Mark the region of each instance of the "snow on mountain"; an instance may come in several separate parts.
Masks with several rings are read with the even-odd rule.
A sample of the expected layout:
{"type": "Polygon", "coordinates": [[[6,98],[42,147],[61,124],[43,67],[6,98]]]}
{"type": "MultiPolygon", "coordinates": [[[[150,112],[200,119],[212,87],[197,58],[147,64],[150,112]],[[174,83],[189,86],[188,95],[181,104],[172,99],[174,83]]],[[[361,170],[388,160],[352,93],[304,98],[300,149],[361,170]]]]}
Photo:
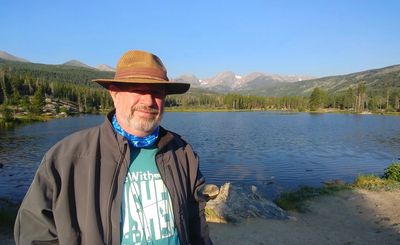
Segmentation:
{"type": "Polygon", "coordinates": [[[275,85],[279,83],[290,83],[299,81],[304,80],[312,79],[312,77],[302,76],[298,76],[276,75],[263,73],[259,72],[255,72],[242,76],[235,73],[231,71],[227,71],[220,73],[213,77],[204,79],[199,79],[193,75],[185,75],[173,80],[179,82],[186,82],[192,84],[192,86],[197,87],[209,89],[219,92],[228,92],[244,90],[249,90],[268,87],[275,85]]]}
{"type": "Polygon", "coordinates": [[[193,86],[196,87],[200,87],[201,85],[201,83],[199,79],[195,76],[190,74],[187,74],[171,80],[173,80],[173,82],[178,82],[189,83],[193,86]]]}
{"type": "Polygon", "coordinates": [[[105,64],[100,64],[102,65],[98,65],[96,68],[101,71],[106,71],[115,72],[115,69],[110,66],[109,66],[105,64]]]}

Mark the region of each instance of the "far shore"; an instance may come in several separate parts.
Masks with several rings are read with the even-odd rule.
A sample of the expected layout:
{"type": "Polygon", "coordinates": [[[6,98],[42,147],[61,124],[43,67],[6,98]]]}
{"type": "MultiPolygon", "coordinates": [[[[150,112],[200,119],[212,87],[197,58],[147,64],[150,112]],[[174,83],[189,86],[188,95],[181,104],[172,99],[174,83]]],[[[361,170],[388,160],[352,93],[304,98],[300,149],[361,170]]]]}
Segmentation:
{"type": "MultiPolygon", "coordinates": [[[[400,116],[400,112],[392,112],[376,111],[372,112],[370,111],[366,111],[359,113],[349,110],[327,109],[322,109],[314,111],[306,110],[275,109],[265,109],[261,108],[253,109],[237,109],[215,108],[199,108],[195,107],[191,108],[171,107],[166,107],[165,110],[167,112],[269,112],[292,113],[307,113],[318,114],[333,113],[344,114],[367,115],[381,115],[400,116]]],[[[8,121],[4,121],[0,114],[0,128],[4,128],[11,127],[16,125],[29,123],[34,122],[44,122],[52,119],[65,117],[89,114],[103,114],[105,115],[108,111],[104,112],[90,113],[74,113],[69,115],[65,114],[49,115],[51,114],[36,115],[36,116],[24,114],[18,114],[13,118],[9,119],[8,121]]]]}
{"type": "Polygon", "coordinates": [[[198,108],[196,107],[192,108],[170,107],[166,107],[165,110],[167,112],[258,112],[262,111],[267,112],[272,112],[295,113],[330,113],[347,114],[370,115],[368,114],[375,115],[389,115],[400,116],[400,112],[396,112],[376,111],[364,111],[360,113],[352,110],[347,110],[333,109],[329,108],[316,110],[314,111],[308,110],[286,109],[272,109],[268,108],[268,109],[263,108],[245,109],[238,109],[216,108],[198,108]]]}

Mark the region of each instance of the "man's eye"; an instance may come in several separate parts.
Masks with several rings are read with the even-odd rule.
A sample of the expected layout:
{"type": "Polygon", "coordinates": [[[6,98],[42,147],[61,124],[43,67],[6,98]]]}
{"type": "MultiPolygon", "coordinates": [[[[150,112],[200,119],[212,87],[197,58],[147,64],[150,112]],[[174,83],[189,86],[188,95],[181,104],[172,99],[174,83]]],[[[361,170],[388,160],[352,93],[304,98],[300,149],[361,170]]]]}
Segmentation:
{"type": "Polygon", "coordinates": [[[128,92],[133,93],[141,94],[152,93],[150,91],[140,90],[133,89],[128,92]]]}
{"type": "Polygon", "coordinates": [[[165,92],[163,91],[157,91],[159,90],[155,91],[141,90],[132,90],[128,92],[139,94],[149,94],[159,97],[161,97],[165,95],[165,92]]]}
{"type": "Polygon", "coordinates": [[[145,93],[145,91],[139,90],[130,90],[132,91],[128,91],[132,93],[143,94],[145,93]]]}
{"type": "Polygon", "coordinates": [[[163,91],[152,91],[152,94],[159,96],[164,96],[165,94],[165,92],[163,91]]]}

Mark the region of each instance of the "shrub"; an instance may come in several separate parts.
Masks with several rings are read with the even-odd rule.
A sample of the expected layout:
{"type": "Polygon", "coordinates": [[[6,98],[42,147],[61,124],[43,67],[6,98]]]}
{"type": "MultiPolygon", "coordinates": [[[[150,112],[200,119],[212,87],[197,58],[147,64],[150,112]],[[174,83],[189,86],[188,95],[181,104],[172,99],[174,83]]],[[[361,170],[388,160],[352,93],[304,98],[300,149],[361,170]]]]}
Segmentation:
{"type": "Polygon", "coordinates": [[[398,162],[394,162],[388,166],[385,170],[383,177],[384,178],[390,180],[392,180],[400,182],[400,163],[398,162]]]}
{"type": "Polygon", "coordinates": [[[390,191],[393,190],[398,190],[400,187],[400,182],[390,179],[381,178],[377,176],[373,175],[361,175],[356,178],[356,179],[353,184],[353,187],[364,189],[377,191],[382,190],[390,191]]]}
{"type": "Polygon", "coordinates": [[[0,106],[0,117],[1,117],[3,121],[7,122],[12,121],[13,117],[13,115],[12,111],[7,105],[3,104],[1,105],[0,106]]]}
{"type": "Polygon", "coordinates": [[[353,186],[360,188],[372,190],[376,190],[384,188],[385,184],[386,184],[385,180],[384,180],[377,176],[370,174],[372,175],[361,175],[357,177],[353,184],[353,186]]]}
{"type": "Polygon", "coordinates": [[[67,115],[71,114],[70,113],[69,109],[67,107],[63,106],[62,106],[60,107],[59,108],[59,112],[61,113],[65,113],[67,115]]]}

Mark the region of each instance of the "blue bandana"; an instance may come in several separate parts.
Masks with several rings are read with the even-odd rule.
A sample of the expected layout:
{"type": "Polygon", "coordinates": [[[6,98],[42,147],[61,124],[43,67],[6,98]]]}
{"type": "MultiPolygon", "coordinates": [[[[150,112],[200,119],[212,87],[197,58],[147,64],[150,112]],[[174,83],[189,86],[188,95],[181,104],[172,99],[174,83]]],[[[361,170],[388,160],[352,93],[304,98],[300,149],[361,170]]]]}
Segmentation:
{"type": "Polygon", "coordinates": [[[154,144],[158,137],[159,130],[159,126],[150,134],[144,137],[140,137],[130,134],[121,128],[121,127],[117,121],[116,116],[117,115],[114,115],[112,121],[113,126],[117,133],[118,133],[127,139],[130,145],[135,147],[138,148],[148,147],[154,144]]]}

